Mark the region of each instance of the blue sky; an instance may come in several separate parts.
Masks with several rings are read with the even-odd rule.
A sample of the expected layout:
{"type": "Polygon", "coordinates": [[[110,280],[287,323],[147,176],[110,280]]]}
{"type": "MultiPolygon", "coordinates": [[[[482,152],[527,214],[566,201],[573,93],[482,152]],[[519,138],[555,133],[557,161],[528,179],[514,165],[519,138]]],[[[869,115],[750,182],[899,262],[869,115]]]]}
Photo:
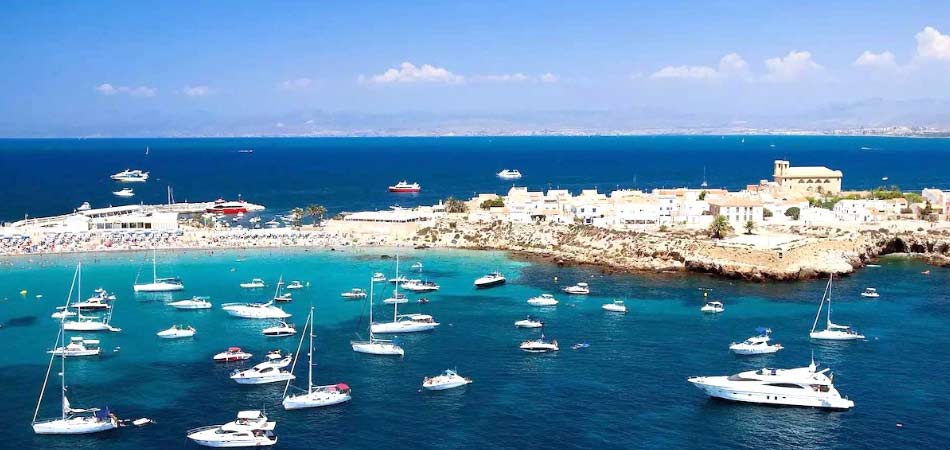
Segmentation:
{"type": "MultiPolygon", "coordinates": [[[[744,116],[805,114],[818,108],[878,98],[889,100],[948,100],[950,73],[950,2],[887,1],[689,2],[528,1],[516,2],[239,2],[22,2],[0,4],[0,135],[47,135],[199,132],[224,133],[285,127],[304,132],[313,113],[346,114],[346,126],[360,126],[360,114],[397,116],[406,112],[460,116],[497,114],[529,116],[550,111],[664,111],[685,116],[726,115],[741,123],[744,116]]],[[[383,126],[384,122],[367,122],[365,127],[383,126]]]]}

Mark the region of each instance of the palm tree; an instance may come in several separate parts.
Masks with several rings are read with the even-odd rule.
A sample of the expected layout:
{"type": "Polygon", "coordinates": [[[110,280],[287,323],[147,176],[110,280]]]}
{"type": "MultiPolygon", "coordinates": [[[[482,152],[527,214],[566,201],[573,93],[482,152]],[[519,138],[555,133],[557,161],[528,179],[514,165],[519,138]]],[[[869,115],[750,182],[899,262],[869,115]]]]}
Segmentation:
{"type": "Polygon", "coordinates": [[[305,212],[303,208],[297,207],[290,212],[293,217],[292,223],[294,227],[300,227],[302,218],[305,212]]]}
{"type": "Polygon", "coordinates": [[[747,234],[751,235],[753,230],[757,227],[754,221],[750,219],[745,223],[744,227],[746,230],[746,234],[747,234]]]}
{"type": "Polygon", "coordinates": [[[710,225],[709,230],[710,234],[716,239],[720,239],[726,236],[730,232],[733,230],[728,220],[725,216],[721,215],[717,215],[714,219],[710,225]]]}
{"type": "Polygon", "coordinates": [[[321,205],[315,204],[311,204],[306,207],[307,213],[311,218],[313,226],[317,224],[318,220],[321,222],[327,211],[326,208],[321,205]]]}

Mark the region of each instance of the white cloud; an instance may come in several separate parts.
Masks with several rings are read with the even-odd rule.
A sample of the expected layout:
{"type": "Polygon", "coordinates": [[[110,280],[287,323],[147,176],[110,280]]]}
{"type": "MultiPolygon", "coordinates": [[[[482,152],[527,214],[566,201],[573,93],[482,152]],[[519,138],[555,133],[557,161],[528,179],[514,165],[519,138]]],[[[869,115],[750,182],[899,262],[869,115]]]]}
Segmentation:
{"type": "Polygon", "coordinates": [[[917,42],[917,56],[922,59],[948,61],[950,61],[950,35],[943,34],[938,30],[932,27],[928,26],[915,35],[917,42]]]}
{"type": "Polygon", "coordinates": [[[310,87],[314,84],[314,80],[310,78],[302,77],[282,82],[281,85],[284,89],[306,89],[310,87]]]}
{"type": "Polygon", "coordinates": [[[749,78],[749,65],[741,56],[736,53],[731,53],[724,56],[720,59],[718,72],[725,77],[744,78],[749,78]]]}
{"type": "Polygon", "coordinates": [[[186,86],[182,89],[182,93],[188,96],[193,97],[198,97],[210,95],[212,93],[211,89],[207,86],[203,85],[197,86],[186,86]]]}
{"type": "Polygon", "coordinates": [[[493,75],[478,75],[469,77],[469,80],[473,82],[498,83],[538,82],[543,83],[555,83],[559,81],[559,79],[555,74],[548,72],[537,76],[524,74],[519,72],[520,73],[493,75]]]}
{"type": "Polygon", "coordinates": [[[709,66],[667,66],[655,72],[648,77],[652,79],[675,79],[708,81],[721,80],[729,78],[738,78],[742,79],[747,78],[749,74],[747,62],[742,57],[735,53],[731,53],[721,57],[718,68],[714,68],[709,66]]]}
{"type": "Polygon", "coordinates": [[[399,83],[432,83],[459,84],[465,81],[463,76],[455,74],[444,68],[432,66],[428,64],[424,64],[418,67],[409,62],[404,62],[397,68],[391,68],[380,74],[367,77],[360,75],[359,81],[366,83],[388,84],[399,83]]]}
{"type": "Polygon", "coordinates": [[[768,58],[765,62],[767,73],[764,80],[776,82],[787,82],[800,80],[823,70],[823,66],[813,61],[811,53],[807,51],[797,51],[793,50],[783,57],[768,58]]]}
{"type": "Polygon", "coordinates": [[[96,91],[103,95],[109,96],[121,94],[144,97],[154,97],[157,93],[157,89],[155,88],[143,86],[135,87],[119,86],[115,86],[109,83],[103,83],[95,88],[96,91]]]}
{"type": "Polygon", "coordinates": [[[895,57],[890,51],[886,51],[879,53],[874,53],[866,49],[854,62],[853,65],[861,67],[878,68],[883,68],[892,69],[897,68],[895,57]]]}
{"type": "Polygon", "coordinates": [[[542,74],[539,78],[540,81],[544,83],[555,83],[561,80],[560,79],[557,75],[556,75],[550,72],[549,72],[542,74]]]}

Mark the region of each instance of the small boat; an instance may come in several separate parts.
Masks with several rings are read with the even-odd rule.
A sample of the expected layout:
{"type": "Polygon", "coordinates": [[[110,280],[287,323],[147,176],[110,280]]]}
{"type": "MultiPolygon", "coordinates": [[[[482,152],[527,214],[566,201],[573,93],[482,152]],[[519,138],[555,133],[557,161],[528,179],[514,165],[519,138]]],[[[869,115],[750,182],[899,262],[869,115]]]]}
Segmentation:
{"type": "Polygon", "coordinates": [[[99,340],[87,340],[80,336],[72,336],[68,345],[58,347],[46,353],[57,356],[68,357],[95,356],[100,355],[101,351],[99,346],[100,342],[99,340]]]}
{"type": "Polygon", "coordinates": [[[419,261],[411,265],[411,269],[417,270],[421,271],[423,269],[423,265],[421,261],[419,261]]]}
{"type": "Polygon", "coordinates": [[[265,286],[263,279],[259,278],[254,278],[248,282],[243,282],[238,285],[242,288],[249,289],[253,289],[264,288],[265,286]]]}
{"type": "Polygon", "coordinates": [[[752,355],[776,353],[784,347],[778,343],[772,344],[770,336],[771,332],[769,328],[760,327],[756,329],[757,335],[751,337],[742,342],[738,343],[734,342],[729,345],[729,350],[738,355],[752,355]]]}
{"type": "Polygon", "coordinates": [[[251,447],[271,446],[277,442],[277,438],[273,431],[276,426],[276,422],[269,422],[266,416],[260,411],[239,411],[236,420],[222,425],[209,426],[192,429],[187,432],[186,436],[197,444],[208,447],[220,448],[251,447]]]}
{"type": "Polygon", "coordinates": [[[91,209],[91,206],[89,202],[84,202],[75,210],[79,212],[86,211],[87,211],[91,209]]]}
{"type": "Polygon", "coordinates": [[[425,390],[435,391],[451,389],[461,387],[472,383],[472,379],[463,377],[453,370],[447,369],[441,374],[436,376],[424,378],[422,386],[425,390]]]}
{"type": "Polygon", "coordinates": [[[822,340],[836,340],[841,341],[865,339],[865,336],[855,331],[849,326],[836,324],[831,321],[831,295],[833,279],[833,274],[829,279],[828,283],[821,299],[819,307],[813,326],[809,335],[811,339],[822,340]],[[816,330],[825,302],[828,303],[826,322],[826,328],[823,330],[816,330]]]}
{"type": "Polygon", "coordinates": [[[147,181],[149,177],[149,173],[138,169],[133,170],[127,169],[120,172],[114,174],[110,176],[111,179],[120,182],[143,182],[147,181]]]}
{"type": "Polygon", "coordinates": [[[576,343],[571,346],[572,351],[573,350],[577,350],[587,348],[591,347],[589,343],[576,343]]]}
{"type": "Polygon", "coordinates": [[[394,292],[392,297],[386,298],[382,303],[389,304],[401,304],[408,303],[408,298],[403,294],[396,292],[394,292]]]}
{"type": "Polygon", "coordinates": [[[879,294],[875,288],[867,287],[865,291],[860,294],[862,297],[873,298],[878,298],[879,294]]]}
{"type": "Polygon", "coordinates": [[[427,304],[429,303],[429,299],[425,297],[422,297],[417,300],[417,303],[422,304],[427,304]]]}
{"type": "Polygon", "coordinates": [[[135,195],[133,189],[129,188],[124,188],[118,191],[113,191],[113,195],[120,197],[127,198],[132,197],[135,195]]]}
{"type": "Polygon", "coordinates": [[[370,285],[369,304],[369,340],[354,340],[350,342],[352,350],[355,352],[375,355],[396,356],[404,356],[404,349],[393,340],[384,340],[375,338],[373,330],[373,289],[375,284],[372,281],[370,285]]]}
{"type": "Polygon", "coordinates": [[[194,327],[183,325],[175,325],[165,330],[163,330],[157,333],[157,336],[164,339],[172,339],[192,337],[195,335],[196,331],[194,327]]]}
{"type": "Polygon", "coordinates": [[[416,193],[420,192],[421,188],[418,183],[409,183],[405,180],[403,180],[394,185],[388,187],[389,192],[396,193],[416,193]]]}
{"type": "MultiPolygon", "coordinates": [[[[308,366],[308,382],[307,389],[301,393],[287,395],[291,385],[289,380],[284,391],[283,405],[286,410],[290,410],[328,406],[338,404],[351,400],[351,390],[348,385],[341,383],[319,386],[315,386],[313,382],[313,367],[315,366],[313,358],[313,308],[312,306],[304,329],[309,337],[308,366]]],[[[302,347],[304,335],[302,336],[298,347],[302,347]]],[[[290,372],[293,373],[296,363],[290,372]]]]}
{"type": "Polygon", "coordinates": [[[521,350],[531,353],[543,353],[557,351],[559,350],[559,348],[557,340],[545,340],[543,333],[540,338],[532,340],[523,341],[519,346],[521,350]]]}
{"type": "Polygon", "coordinates": [[[584,282],[580,282],[574,285],[566,287],[562,289],[564,293],[575,295],[588,295],[590,292],[588,284],[584,282]]]}
{"type": "Polygon", "coordinates": [[[225,351],[217,354],[212,357],[215,362],[229,362],[242,361],[250,359],[253,355],[250,353],[244,351],[239,347],[230,347],[225,351]]]}
{"type": "Polygon", "coordinates": [[[922,271],[921,274],[928,275],[932,272],[928,269],[929,270],[922,271]]]}
{"type": "Polygon", "coordinates": [[[94,297],[82,302],[74,303],[70,306],[79,310],[106,310],[110,309],[110,305],[104,300],[100,298],[94,297]]]}
{"type": "Polygon", "coordinates": [[[359,288],[354,288],[349,291],[342,293],[341,296],[342,297],[349,300],[356,300],[363,299],[367,297],[367,295],[365,291],[359,288]]]}
{"type": "Polygon", "coordinates": [[[386,281],[386,278],[384,274],[380,272],[377,272],[373,274],[372,279],[371,281],[375,283],[376,282],[382,282],[386,281]]]}
{"type": "Polygon", "coordinates": [[[609,303],[602,305],[602,309],[609,312],[627,313],[627,308],[622,300],[616,300],[611,303],[609,303]]]}
{"type": "Polygon", "coordinates": [[[297,332],[294,326],[282,321],[277,325],[265,328],[262,331],[262,335],[270,337],[281,337],[292,336],[296,334],[297,332]]]}
{"type": "Polygon", "coordinates": [[[393,322],[384,322],[374,323],[370,326],[374,334],[393,334],[400,333],[421,332],[435,329],[440,323],[436,322],[432,316],[427,314],[398,314],[397,310],[393,322]]]}
{"type": "Polygon", "coordinates": [[[527,300],[527,303],[533,306],[556,306],[559,302],[550,294],[545,293],[527,300]]]}
{"type": "Polygon", "coordinates": [[[274,358],[268,355],[267,360],[252,367],[252,368],[244,370],[237,370],[231,373],[230,378],[239,384],[264,384],[292,380],[295,378],[293,374],[287,371],[282,369],[290,365],[292,359],[292,355],[287,355],[279,359],[274,358]]]}
{"type": "Polygon", "coordinates": [[[212,303],[208,299],[208,297],[195,296],[190,299],[181,300],[168,303],[168,306],[182,310],[186,310],[209,309],[213,307],[212,303]]]}
{"type": "Polygon", "coordinates": [[[291,282],[285,287],[285,289],[290,290],[294,290],[303,289],[305,286],[299,281],[295,280],[291,282]]]}
{"type": "Polygon", "coordinates": [[[291,302],[293,300],[292,297],[292,293],[287,292],[274,296],[273,300],[274,302],[283,303],[291,302]]]}
{"type": "Polygon", "coordinates": [[[111,326],[109,322],[111,315],[107,315],[103,318],[95,317],[90,317],[79,315],[77,320],[67,320],[63,322],[63,328],[67,331],[92,332],[103,331],[116,332],[120,332],[122,329],[111,326]]]}
{"type": "Polygon", "coordinates": [[[496,174],[498,178],[506,180],[513,180],[522,178],[521,172],[517,169],[504,169],[496,174]]]}
{"type": "Polygon", "coordinates": [[[716,301],[711,301],[705,303],[701,308],[702,313],[720,313],[724,312],[724,306],[722,302],[716,301]]]}
{"type": "Polygon", "coordinates": [[[136,278],[133,287],[134,292],[154,293],[180,291],[184,289],[182,281],[177,278],[157,278],[157,270],[156,251],[153,249],[153,281],[150,283],[138,283],[138,278],[136,278]]]}
{"type": "Polygon", "coordinates": [[[527,315],[526,319],[520,320],[515,322],[514,325],[519,328],[540,328],[544,326],[543,322],[532,317],[533,316],[527,315]]]}
{"type": "Polygon", "coordinates": [[[222,305],[222,310],[226,311],[230,316],[249,319],[285,319],[292,316],[280,308],[273,305],[273,302],[265,303],[230,303],[222,305]]]}
{"type": "Polygon", "coordinates": [[[506,283],[506,279],[504,275],[499,272],[492,272],[488,274],[475,280],[474,283],[475,288],[480,289],[493,287],[502,285],[506,283]]]}
{"type": "Polygon", "coordinates": [[[421,293],[439,291],[440,286],[434,282],[428,281],[414,280],[410,280],[401,284],[400,287],[411,292],[421,293]]]}

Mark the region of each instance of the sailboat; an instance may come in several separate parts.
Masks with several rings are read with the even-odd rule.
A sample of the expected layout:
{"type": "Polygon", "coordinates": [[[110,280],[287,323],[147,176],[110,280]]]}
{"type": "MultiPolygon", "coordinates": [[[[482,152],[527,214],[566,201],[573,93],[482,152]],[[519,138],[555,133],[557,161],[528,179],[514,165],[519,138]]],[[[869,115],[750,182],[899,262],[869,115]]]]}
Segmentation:
{"type": "Polygon", "coordinates": [[[148,293],[153,292],[167,292],[180,291],[184,289],[183,283],[180,279],[175,277],[171,278],[157,278],[157,271],[156,250],[153,249],[153,281],[150,283],[138,283],[138,279],[137,277],[132,289],[136,292],[144,292],[148,293]]]}
{"type": "MultiPolygon", "coordinates": [[[[398,310],[399,301],[388,302],[392,299],[387,299],[386,303],[392,303],[394,308],[394,316],[392,322],[371,323],[371,330],[373,333],[386,334],[419,332],[431,330],[440,325],[431,315],[425,314],[409,314],[399,315],[398,310]]],[[[396,283],[394,290],[393,298],[398,300],[400,298],[399,289],[399,283],[396,283]]],[[[399,278],[399,258],[397,254],[396,259],[396,278],[399,278]]]]}
{"type": "MultiPolygon", "coordinates": [[[[122,330],[109,324],[115,307],[111,308],[103,317],[95,316],[83,316],[81,307],[76,309],[75,320],[66,320],[73,316],[64,313],[60,318],[62,328],[67,331],[75,331],[88,332],[103,331],[118,332],[122,330]]],[[[81,299],[81,263],[78,263],[69,295],[67,299],[67,303],[62,312],[67,313],[71,301],[73,289],[75,286],[77,302],[81,299]]]]}
{"type": "MultiPolygon", "coordinates": [[[[61,379],[61,416],[56,418],[37,420],[44,395],[46,390],[56,354],[51,354],[50,361],[31,424],[35,434],[86,434],[102,432],[118,428],[118,421],[115,415],[110,412],[108,408],[73,408],[66,396],[65,371],[67,358],[60,358],[61,366],[59,375],[61,379]]],[[[62,321],[54,345],[54,349],[65,345],[65,334],[64,321],[62,321]]],[[[74,278],[69,293],[70,299],[77,280],[79,269],[77,266],[77,274],[74,278]]]]}
{"type": "Polygon", "coordinates": [[[706,177],[706,168],[704,165],[703,172],[703,180],[701,184],[701,187],[704,188],[708,187],[708,185],[706,177]]]}
{"type": "MultiPolygon", "coordinates": [[[[286,410],[301,409],[333,405],[351,400],[351,390],[346,384],[338,383],[333,385],[313,386],[313,313],[314,309],[311,305],[309,316],[304,328],[309,336],[308,369],[308,387],[304,393],[287,395],[293,381],[289,379],[284,392],[283,406],[286,410]]],[[[297,353],[299,356],[303,341],[302,335],[297,353]]],[[[296,359],[290,373],[293,373],[297,361],[296,359]]]]}
{"type": "Polygon", "coordinates": [[[370,288],[369,303],[369,341],[359,340],[350,341],[353,351],[361,353],[380,355],[395,355],[404,356],[404,349],[398,345],[393,341],[376,339],[372,328],[374,288],[374,284],[371,280],[370,288]]]}
{"type": "Polygon", "coordinates": [[[824,291],[814,323],[810,333],[810,338],[820,340],[853,340],[864,339],[865,337],[854,330],[849,326],[836,324],[831,321],[831,295],[833,275],[831,275],[824,291]],[[826,328],[823,330],[816,330],[821,314],[826,299],[828,303],[826,321],[826,328]]]}

